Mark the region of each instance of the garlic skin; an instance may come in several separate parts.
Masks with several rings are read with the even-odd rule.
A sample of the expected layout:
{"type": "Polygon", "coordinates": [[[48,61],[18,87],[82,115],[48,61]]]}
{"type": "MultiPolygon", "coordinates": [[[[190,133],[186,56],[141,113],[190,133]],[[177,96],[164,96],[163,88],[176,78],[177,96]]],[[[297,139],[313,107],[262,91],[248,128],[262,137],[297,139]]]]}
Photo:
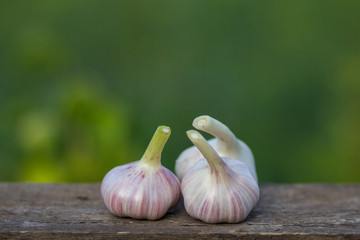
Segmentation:
{"type": "MultiPolygon", "coordinates": [[[[249,147],[242,141],[236,138],[236,137],[231,131],[228,127],[219,121],[207,115],[203,115],[194,119],[193,123],[193,127],[199,130],[204,131],[216,137],[207,141],[215,150],[221,157],[225,157],[241,161],[247,165],[253,177],[257,181],[256,171],[253,153],[249,147]]],[[[193,146],[186,149],[181,153],[176,161],[175,168],[175,173],[181,181],[186,171],[194,165],[197,161],[203,157],[199,150],[194,146],[193,146]]]]}
{"type": "Polygon", "coordinates": [[[112,214],[122,217],[129,217],[139,219],[144,219],[155,220],[164,216],[169,209],[175,206],[179,201],[181,196],[180,187],[180,183],[178,179],[172,172],[161,165],[161,155],[163,148],[169,137],[171,132],[169,127],[163,126],[159,126],[149,144],[142,158],[138,161],[116,167],[108,172],[103,179],[101,186],[101,192],[105,205],[112,214]]]}
{"type": "Polygon", "coordinates": [[[240,161],[219,156],[209,143],[205,140],[201,134],[194,130],[189,130],[187,134],[189,138],[205,157],[201,159],[192,167],[186,172],[181,182],[181,190],[183,195],[185,208],[189,215],[193,217],[201,220],[207,223],[237,223],[242,221],[247,217],[251,210],[257,203],[259,199],[260,191],[256,180],[246,164],[240,161]]]}

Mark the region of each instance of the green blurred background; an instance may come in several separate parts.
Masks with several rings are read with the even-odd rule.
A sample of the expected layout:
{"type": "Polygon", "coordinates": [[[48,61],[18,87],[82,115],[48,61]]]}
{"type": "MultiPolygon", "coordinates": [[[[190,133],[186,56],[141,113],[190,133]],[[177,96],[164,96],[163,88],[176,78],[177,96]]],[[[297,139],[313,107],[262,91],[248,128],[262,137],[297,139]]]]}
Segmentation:
{"type": "Polygon", "coordinates": [[[206,114],[216,118],[229,126],[237,136],[248,144],[254,152],[260,182],[360,182],[360,170],[360,1],[316,1],[312,0],[240,1],[187,0],[183,1],[132,0],[124,1],[63,0],[25,1],[3,0],[0,4],[0,181],[99,182],[112,167],[140,159],[157,126],[163,124],[172,127],[172,134],[163,152],[163,164],[171,170],[180,152],[191,145],[185,134],[196,116],[206,114]]]}

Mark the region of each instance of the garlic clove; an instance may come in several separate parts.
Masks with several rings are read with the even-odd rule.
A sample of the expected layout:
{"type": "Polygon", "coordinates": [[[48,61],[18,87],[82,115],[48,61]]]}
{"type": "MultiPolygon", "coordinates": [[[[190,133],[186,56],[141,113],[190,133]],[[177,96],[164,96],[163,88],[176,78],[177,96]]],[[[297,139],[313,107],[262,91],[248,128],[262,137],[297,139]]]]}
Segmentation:
{"type": "Polygon", "coordinates": [[[187,134],[189,138],[205,157],[201,159],[192,167],[186,172],[181,182],[181,190],[183,195],[185,208],[189,215],[208,223],[237,223],[244,220],[258,201],[260,192],[257,182],[247,165],[240,161],[224,157],[220,157],[209,143],[205,140],[201,134],[194,130],[189,130],[187,134]]]}
{"type": "Polygon", "coordinates": [[[108,172],[103,179],[101,186],[101,193],[105,204],[111,213],[117,216],[126,217],[130,217],[140,219],[156,220],[164,216],[169,209],[175,206],[179,202],[181,194],[180,189],[180,182],[172,172],[161,165],[161,153],[171,133],[170,128],[165,126],[159,126],[149,144],[143,156],[140,160],[116,167],[108,172]]]}
{"type": "MultiPolygon", "coordinates": [[[[234,159],[239,160],[247,165],[253,176],[257,181],[256,171],[253,153],[249,147],[242,141],[237,138],[227,126],[219,121],[207,115],[203,115],[198,117],[193,120],[193,125],[196,129],[204,131],[216,137],[207,141],[216,151],[220,156],[234,159]]],[[[194,146],[193,146],[186,149],[181,153],[176,161],[175,168],[175,172],[179,179],[182,179],[186,171],[194,165],[197,161],[203,157],[199,150],[194,146]]]]}

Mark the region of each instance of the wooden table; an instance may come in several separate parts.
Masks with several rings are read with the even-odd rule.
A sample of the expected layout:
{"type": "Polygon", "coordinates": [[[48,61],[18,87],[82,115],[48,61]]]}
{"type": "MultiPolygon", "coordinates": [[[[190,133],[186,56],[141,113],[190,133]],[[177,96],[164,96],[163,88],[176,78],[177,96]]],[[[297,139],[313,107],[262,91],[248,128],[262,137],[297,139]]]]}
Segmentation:
{"type": "Polygon", "coordinates": [[[160,220],[154,221],[115,217],[108,212],[103,203],[100,193],[100,184],[42,184],[20,183],[0,183],[0,239],[109,239],[221,239],[225,238],[236,239],[360,239],[360,184],[261,184],[261,200],[244,222],[237,224],[207,224],[192,218],[186,213],[183,204],[160,220]]]}

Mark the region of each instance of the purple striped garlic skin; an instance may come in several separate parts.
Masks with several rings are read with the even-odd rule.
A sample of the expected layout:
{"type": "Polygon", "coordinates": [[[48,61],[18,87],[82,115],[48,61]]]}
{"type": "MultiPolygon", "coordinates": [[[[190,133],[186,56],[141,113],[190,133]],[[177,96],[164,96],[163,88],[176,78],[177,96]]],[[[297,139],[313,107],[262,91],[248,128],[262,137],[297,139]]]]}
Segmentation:
{"type": "Polygon", "coordinates": [[[190,169],[186,172],[181,184],[181,190],[183,194],[185,207],[189,215],[208,223],[237,223],[242,221],[247,217],[251,210],[256,204],[259,198],[259,188],[256,182],[253,178],[246,165],[237,160],[222,158],[228,169],[223,177],[215,171],[211,171],[210,167],[205,158],[200,160],[190,169]]]}
{"type": "Polygon", "coordinates": [[[161,165],[161,154],[164,146],[170,135],[170,127],[160,126],[156,131],[147,148],[141,160],[120,166],[116,167],[108,172],[103,179],[101,186],[101,192],[105,205],[113,215],[124,217],[130,217],[138,219],[144,219],[155,220],[164,216],[169,209],[177,205],[181,196],[180,187],[180,183],[177,177],[170,171],[161,165]]]}
{"type": "Polygon", "coordinates": [[[149,169],[145,165],[145,169],[138,161],[132,163],[117,167],[111,170],[105,177],[102,183],[101,188],[102,195],[106,206],[114,215],[124,217],[130,217],[138,219],[144,219],[155,220],[164,216],[169,209],[173,207],[179,202],[180,196],[180,183],[176,176],[170,171],[164,167],[155,170],[149,169]]]}
{"type": "Polygon", "coordinates": [[[252,209],[257,203],[259,199],[260,191],[256,180],[246,164],[240,161],[228,158],[220,157],[204,138],[196,131],[192,130],[187,132],[190,139],[199,149],[205,157],[198,162],[186,172],[181,182],[181,189],[184,199],[185,208],[189,215],[193,217],[201,220],[207,223],[237,223],[243,221],[248,215],[252,209]]]}
{"type": "MultiPolygon", "coordinates": [[[[255,164],[253,153],[246,143],[237,138],[227,126],[219,121],[207,115],[203,115],[198,117],[193,120],[193,125],[196,129],[204,131],[216,137],[207,141],[216,151],[221,157],[225,157],[238,160],[246,164],[254,178],[257,182],[257,178],[255,164]]],[[[186,149],[181,153],[176,161],[175,168],[175,172],[179,179],[182,179],[186,171],[192,167],[195,163],[203,157],[202,153],[195,147],[197,146],[193,146],[186,149]]]]}

